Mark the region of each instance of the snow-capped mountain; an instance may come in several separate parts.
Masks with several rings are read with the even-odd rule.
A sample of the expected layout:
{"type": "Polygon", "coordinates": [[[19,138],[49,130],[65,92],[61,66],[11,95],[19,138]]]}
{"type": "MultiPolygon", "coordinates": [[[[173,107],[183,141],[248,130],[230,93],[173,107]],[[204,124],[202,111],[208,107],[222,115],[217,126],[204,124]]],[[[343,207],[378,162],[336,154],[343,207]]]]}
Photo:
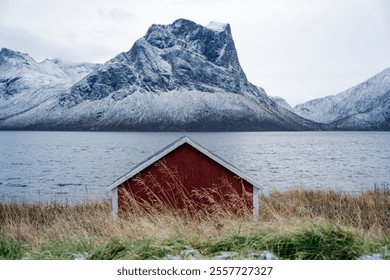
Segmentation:
{"type": "Polygon", "coordinates": [[[180,19],[168,25],[151,25],[145,36],[136,41],[128,52],[121,53],[98,68],[58,96],[53,97],[25,113],[7,119],[0,123],[0,127],[7,128],[42,129],[103,130],[232,130],[304,130],[317,128],[315,124],[300,117],[280,106],[269,98],[264,90],[253,85],[248,80],[240,65],[229,25],[214,22],[205,27],[184,19],[180,19]]]}
{"type": "Polygon", "coordinates": [[[2,48],[0,51],[0,121],[19,115],[39,105],[69,87],[95,69],[97,65],[89,63],[75,64],[65,63],[57,59],[51,60],[46,60],[40,63],[37,62],[27,54],[25,54],[8,49],[2,48]]]}
{"type": "Polygon", "coordinates": [[[329,124],[331,129],[351,129],[364,130],[377,129],[390,130],[390,68],[388,68],[364,82],[358,85],[336,95],[313,100],[307,102],[294,107],[294,112],[303,117],[319,123],[329,124]]]}

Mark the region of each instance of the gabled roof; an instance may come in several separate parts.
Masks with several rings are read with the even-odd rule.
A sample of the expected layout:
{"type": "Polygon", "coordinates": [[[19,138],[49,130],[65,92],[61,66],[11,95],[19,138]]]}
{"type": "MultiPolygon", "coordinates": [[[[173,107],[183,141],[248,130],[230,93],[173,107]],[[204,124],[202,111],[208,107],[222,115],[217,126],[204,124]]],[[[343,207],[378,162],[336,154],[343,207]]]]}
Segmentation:
{"type": "Polygon", "coordinates": [[[137,165],[129,172],[124,175],[110,185],[107,189],[107,191],[111,191],[126,181],[139,173],[149,166],[161,159],[175,149],[186,143],[213,160],[221,165],[236,175],[245,180],[251,184],[257,189],[261,189],[258,183],[256,183],[253,179],[246,175],[235,167],[222,159],[205,148],[191,140],[189,137],[183,136],[170,144],[144,161],[137,165]]]}

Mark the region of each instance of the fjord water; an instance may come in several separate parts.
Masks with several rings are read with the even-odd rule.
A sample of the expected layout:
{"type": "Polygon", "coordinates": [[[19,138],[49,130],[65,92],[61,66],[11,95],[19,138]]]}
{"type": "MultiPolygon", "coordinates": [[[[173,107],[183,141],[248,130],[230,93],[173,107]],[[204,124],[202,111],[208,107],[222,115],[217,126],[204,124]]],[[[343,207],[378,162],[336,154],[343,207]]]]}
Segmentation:
{"type": "Polygon", "coordinates": [[[353,193],[379,186],[388,186],[390,179],[390,132],[254,132],[214,133],[150,133],[128,132],[32,132],[0,131],[0,201],[21,201],[31,203],[53,201],[72,204],[78,202],[90,201],[94,199],[106,199],[110,196],[104,191],[108,185],[129,171],[135,166],[178,138],[185,135],[239,169],[258,182],[266,194],[273,189],[282,191],[297,187],[312,189],[339,190],[353,193]]]}

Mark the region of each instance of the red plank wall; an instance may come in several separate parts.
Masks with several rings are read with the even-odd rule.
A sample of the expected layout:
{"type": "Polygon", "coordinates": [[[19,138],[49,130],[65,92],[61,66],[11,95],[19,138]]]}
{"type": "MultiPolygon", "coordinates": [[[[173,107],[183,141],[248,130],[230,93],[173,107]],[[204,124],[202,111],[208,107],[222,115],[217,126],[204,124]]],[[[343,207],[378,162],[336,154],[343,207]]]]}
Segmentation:
{"type": "Polygon", "coordinates": [[[200,194],[194,196],[194,191],[206,188],[212,192],[218,189],[218,193],[213,196],[214,200],[219,202],[228,200],[233,189],[235,193],[241,196],[245,195],[248,199],[246,199],[246,206],[250,211],[252,208],[252,199],[253,188],[251,184],[240,178],[220,164],[211,159],[188,144],[184,143],[160,160],[146,168],[137,175],[123,183],[119,190],[118,197],[118,206],[121,211],[126,210],[126,207],[131,207],[127,199],[129,193],[131,193],[134,199],[138,201],[144,200],[151,204],[156,204],[163,201],[175,208],[186,208],[186,202],[179,196],[184,194],[188,198],[197,203],[212,203],[212,200],[205,198],[200,194]]]}

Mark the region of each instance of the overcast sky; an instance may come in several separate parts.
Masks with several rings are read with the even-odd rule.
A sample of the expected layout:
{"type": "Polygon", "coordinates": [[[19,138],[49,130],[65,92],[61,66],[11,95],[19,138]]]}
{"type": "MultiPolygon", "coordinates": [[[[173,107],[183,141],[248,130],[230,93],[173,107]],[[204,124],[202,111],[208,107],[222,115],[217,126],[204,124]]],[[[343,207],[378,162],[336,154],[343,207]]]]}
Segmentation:
{"type": "Polygon", "coordinates": [[[210,21],[230,23],[241,64],[248,78],[253,84],[263,87],[269,95],[281,96],[293,105],[315,98],[335,94],[359,83],[390,66],[390,0],[206,0],[66,0],[0,0],[0,47],[6,47],[18,51],[28,53],[38,62],[47,58],[56,58],[76,62],[96,62],[103,63],[123,51],[129,50],[135,41],[144,35],[151,23],[168,24],[179,18],[189,19],[206,26],[210,21]]]}

